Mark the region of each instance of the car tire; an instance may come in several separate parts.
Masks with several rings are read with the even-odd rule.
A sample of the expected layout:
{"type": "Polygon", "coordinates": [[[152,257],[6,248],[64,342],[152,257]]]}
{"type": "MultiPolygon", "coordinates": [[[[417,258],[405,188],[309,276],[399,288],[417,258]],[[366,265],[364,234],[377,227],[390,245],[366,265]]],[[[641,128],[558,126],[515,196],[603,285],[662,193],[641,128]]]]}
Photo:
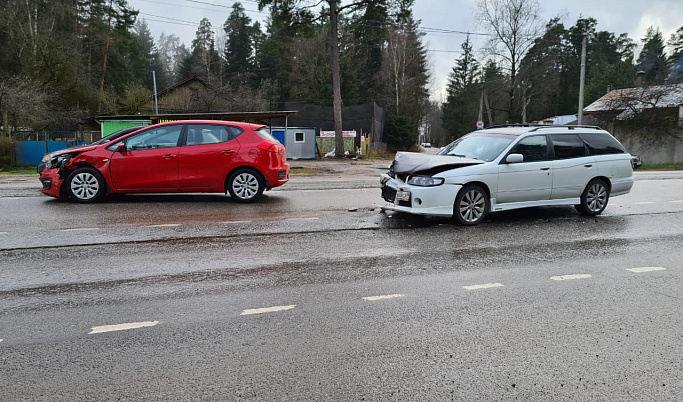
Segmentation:
{"type": "Polygon", "coordinates": [[[233,172],[229,177],[227,183],[227,189],[233,199],[238,202],[245,203],[249,203],[255,201],[263,192],[265,188],[264,182],[260,174],[252,169],[246,168],[242,168],[233,172]]]}
{"type": "Polygon", "coordinates": [[[453,216],[457,223],[464,226],[471,226],[480,223],[488,214],[490,207],[489,198],[485,190],[480,185],[467,185],[460,190],[456,197],[454,205],[453,216]]]}
{"type": "Polygon", "coordinates": [[[66,186],[65,190],[70,199],[80,203],[89,203],[99,201],[104,195],[106,191],[106,184],[102,176],[96,169],[88,167],[83,167],[75,170],[69,175],[66,181],[66,186]]]}
{"type": "Polygon", "coordinates": [[[610,190],[604,179],[595,179],[589,182],[581,196],[581,204],[574,206],[580,214],[591,216],[598,215],[603,212],[609,201],[610,190]]]}

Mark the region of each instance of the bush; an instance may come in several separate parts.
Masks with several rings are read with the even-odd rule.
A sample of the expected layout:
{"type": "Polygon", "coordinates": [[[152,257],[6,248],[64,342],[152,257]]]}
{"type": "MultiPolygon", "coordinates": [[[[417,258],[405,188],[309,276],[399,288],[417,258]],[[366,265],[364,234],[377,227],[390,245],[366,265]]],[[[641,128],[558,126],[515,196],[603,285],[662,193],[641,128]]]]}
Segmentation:
{"type": "Polygon", "coordinates": [[[15,165],[15,157],[16,147],[14,142],[3,137],[0,141],[0,168],[5,170],[13,168],[15,165]]]}

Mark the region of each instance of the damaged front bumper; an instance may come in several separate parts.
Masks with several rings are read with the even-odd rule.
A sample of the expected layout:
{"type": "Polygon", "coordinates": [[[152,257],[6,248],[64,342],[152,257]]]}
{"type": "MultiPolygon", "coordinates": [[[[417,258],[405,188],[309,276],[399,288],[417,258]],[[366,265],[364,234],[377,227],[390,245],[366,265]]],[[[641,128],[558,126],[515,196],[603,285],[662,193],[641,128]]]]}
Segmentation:
{"type": "Polygon", "coordinates": [[[42,193],[56,198],[60,198],[60,191],[64,180],[60,174],[60,169],[57,168],[53,169],[44,169],[40,177],[40,180],[42,184],[42,193]]]}
{"type": "Polygon", "coordinates": [[[439,186],[427,187],[411,185],[397,178],[392,177],[387,173],[380,175],[381,193],[383,199],[388,202],[382,209],[420,215],[447,217],[452,217],[455,198],[462,187],[461,185],[445,183],[439,186]]]}

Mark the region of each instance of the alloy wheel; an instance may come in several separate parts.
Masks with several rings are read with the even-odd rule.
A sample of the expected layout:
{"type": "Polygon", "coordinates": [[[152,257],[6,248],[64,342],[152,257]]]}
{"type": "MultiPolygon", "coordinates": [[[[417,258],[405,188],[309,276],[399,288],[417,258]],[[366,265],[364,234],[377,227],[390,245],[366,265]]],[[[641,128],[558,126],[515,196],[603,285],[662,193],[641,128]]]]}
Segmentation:
{"type": "Polygon", "coordinates": [[[71,181],[70,186],[71,191],[74,196],[81,200],[90,200],[97,196],[100,189],[99,180],[91,173],[87,172],[83,172],[75,175],[71,181]]]}

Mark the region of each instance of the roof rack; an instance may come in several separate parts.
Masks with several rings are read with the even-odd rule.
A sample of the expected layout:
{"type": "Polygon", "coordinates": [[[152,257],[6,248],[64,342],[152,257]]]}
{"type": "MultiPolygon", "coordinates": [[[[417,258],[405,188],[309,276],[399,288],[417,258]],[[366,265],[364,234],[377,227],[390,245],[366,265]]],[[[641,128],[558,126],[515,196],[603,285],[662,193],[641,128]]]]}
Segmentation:
{"type": "Polygon", "coordinates": [[[567,128],[568,130],[572,130],[576,128],[587,128],[591,129],[602,130],[602,128],[598,126],[590,125],[560,125],[538,124],[526,123],[524,124],[508,124],[496,125],[485,128],[488,129],[496,128],[517,127],[530,127],[532,128],[529,132],[535,131],[543,129],[562,128],[567,128]]]}
{"type": "Polygon", "coordinates": [[[591,129],[602,130],[602,128],[598,126],[590,125],[542,125],[540,126],[535,128],[529,131],[536,131],[541,129],[552,128],[567,128],[568,130],[572,130],[578,128],[587,128],[591,129]]]}

